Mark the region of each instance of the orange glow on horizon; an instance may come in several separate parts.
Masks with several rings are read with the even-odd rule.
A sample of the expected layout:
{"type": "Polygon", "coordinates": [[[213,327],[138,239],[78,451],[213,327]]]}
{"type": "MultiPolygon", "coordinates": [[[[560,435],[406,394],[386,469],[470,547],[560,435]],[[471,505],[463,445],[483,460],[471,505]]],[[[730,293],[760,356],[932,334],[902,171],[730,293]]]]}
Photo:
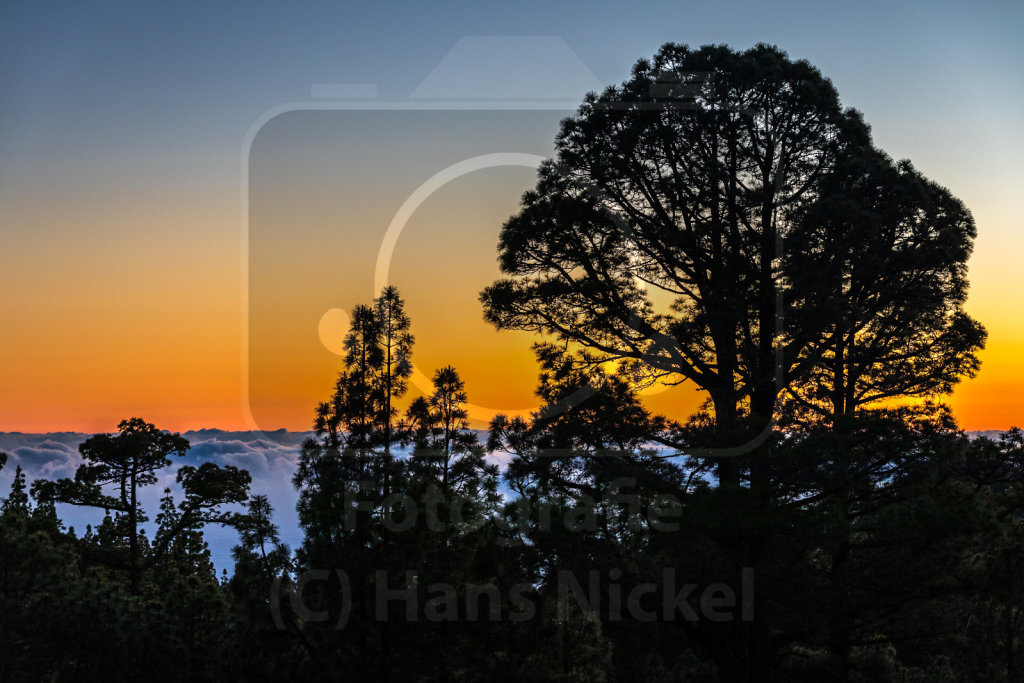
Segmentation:
{"type": "MultiPolygon", "coordinates": [[[[250,333],[245,306],[243,251],[237,200],[230,196],[211,196],[182,208],[176,196],[131,196],[114,205],[79,193],[69,203],[49,202],[46,192],[0,209],[2,221],[13,226],[47,226],[48,241],[14,241],[0,252],[0,272],[14,294],[0,301],[5,330],[0,336],[0,431],[113,431],[120,420],[136,415],[175,432],[201,428],[306,430],[311,424],[316,403],[328,397],[342,360],[321,342],[319,326],[325,312],[371,301],[374,262],[380,235],[396,208],[375,195],[368,204],[340,212],[337,206],[318,204],[315,189],[296,184],[281,196],[293,199],[296,211],[265,212],[259,217],[274,229],[300,220],[325,242],[291,244],[285,231],[269,252],[269,264],[283,273],[266,291],[280,299],[280,308],[248,347],[273,352],[280,346],[280,362],[261,370],[260,383],[246,394],[244,335],[250,333]],[[322,272],[333,284],[331,291],[304,292],[300,283],[290,286],[286,269],[322,272]],[[352,224],[340,251],[325,239],[347,226],[339,216],[352,224]]],[[[455,181],[428,199],[410,220],[396,248],[389,273],[405,299],[417,340],[413,359],[424,376],[449,363],[463,375],[471,401],[485,411],[523,413],[535,408],[536,367],[530,351],[531,334],[496,331],[484,322],[477,296],[498,274],[494,251],[502,222],[516,209],[520,193],[534,182],[528,168],[484,170],[455,181]]],[[[1009,206],[979,195],[977,247],[971,261],[968,311],[989,329],[979,376],[962,382],[948,399],[961,425],[967,430],[1002,430],[1024,423],[1024,328],[1014,293],[1024,241],[1009,206]]],[[[686,383],[645,399],[651,410],[681,420],[701,405],[702,396],[686,383]]],[[[419,392],[413,387],[402,406],[419,392]]]]}

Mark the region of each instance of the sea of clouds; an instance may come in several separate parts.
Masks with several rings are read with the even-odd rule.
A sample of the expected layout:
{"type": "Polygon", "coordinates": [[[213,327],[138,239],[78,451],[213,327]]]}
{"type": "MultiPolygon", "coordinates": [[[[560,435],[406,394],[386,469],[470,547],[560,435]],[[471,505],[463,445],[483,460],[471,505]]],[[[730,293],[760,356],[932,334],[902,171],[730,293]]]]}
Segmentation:
{"type": "MultiPolygon", "coordinates": [[[[172,465],[161,471],[157,484],[140,489],[141,504],[150,519],[144,526],[151,539],[156,528],[155,519],[164,490],[169,488],[177,501],[181,500],[181,490],[175,481],[177,469],[186,464],[196,466],[208,461],[221,465],[232,465],[248,471],[252,475],[251,493],[267,495],[274,509],[274,521],[284,542],[294,549],[302,540],[296,509],[298,494],[292,483],[301,443],[314,434],[310,432],[271,431],[224,431],[215,428],[182,432],[191,445],[186,457],[172,459],[172,465]]],[[[38,434],[0,431],[0,451],[9,454],[7,465],[0,471],[0,499],[7,496],[18,464],[22,468],[29,483],[37,479],[73,478],[82,458],[77,447],[92,434],[72,432],[38,434]]],[[[217,571],[232,571],[231,548],[239,541],[235,529],[209,524],[205,533],[217,571]]],[[[103,518],[103,510],[58,504],[58,512],[67,527],[73,527],[80,536],[88,526],[98,524],[103,518]]],[[[492,461],[502,464],[503,458],[492,455],[492,461]]],[[[478,432],[481,441],[486,439],[484,432],[478,432]]],[[[242,510],[241,506],[223,508],[242,510]]]]}
{"type": "MultiPolygon", "coordinates": [[[[158,484],[140,489],[142,506],[151,519],[144,525],[151,539],[155,528],[155,518],[164,490],[169,488],[177,500],[181,501],[181,488],[175,483],[176,470],[183,464],[197,465],[209,461],[222,465],[232,465],[249,471],[252,477],[251,492],[267,495],[274,509],[274,521],[278,526],[282,540],[294,549],[303,540],[295,507],[298,495],[292,483],[301,443],[313,433],[307,432],[271,431],[225,431],[217,429],[204,429],[181,433],[191,444],[188,454],[160,472],[158,484]]],[[[0,471],[0,498],[7,496],[16,467],[20,465],[30,483],[38,478],[55,479],[73,476],[82,459],[77,446],[92,434],[65,432],[40,434],[0,431],[0,451],[9,454],[7,465],[0,471]]],[[[237,533],[232,528],[210,525],[205,533],[217,571],[232,571],[231,548],[238,542],[237,533]]],[[[58,505],[59,513],[65,524],[81,535],[89,524],[96,525],[102,520],[104,511],[67,505],[58,505]]],[[[999,432],[975,432],[973,436],[998,437],[999,432]]],[[[488,458],[504,466],[505,458],[492,453],[488,458]]],[[[481,442],[487,438],[484,432],[478,432],[481,442]]]]}
{"type": "MultiPolygon", "coordinates": [[[[181,490],[175,481],[176,471],[182,464],[198,465],[208,461],[221,465],[232,465],[249,471],[253,478],[251,492],[266,494],[274,507],[274,519],[285,542],[293,548],[302,541],[296,511],[297,493],[292,484],[300,443],[312,433],[279,431],[271,432],[230,432],[212,428],[181,433],[192,445],[186,457],[173,459],[171,465],[160,472],[158,484],[141,489],[141,502],[150,520],[145,526],[151,539],[155,528],[155,517],[165,489],[170,488],[176,499],[181,501],[181,490]]],[[[0,451],[9,454],[7,465],[0,471],[0,497],[7,497],[18,464],[23,469],[29,482],[38,478],[53,479],[73,477],[82,460],[77,447],[92,434],[69,432],[39,434],[9,432],[0,434],[0,451]]],[[[238,542],[237,533],[232,528],[210,525],[205,532],[217,570],[232,569],[230,550],[238,542]]],[[[98,524],[102,519],[104,511],[67,505],[58,505],[59,513],[63,521],[81,535],[88,524],[98,524]]]]}

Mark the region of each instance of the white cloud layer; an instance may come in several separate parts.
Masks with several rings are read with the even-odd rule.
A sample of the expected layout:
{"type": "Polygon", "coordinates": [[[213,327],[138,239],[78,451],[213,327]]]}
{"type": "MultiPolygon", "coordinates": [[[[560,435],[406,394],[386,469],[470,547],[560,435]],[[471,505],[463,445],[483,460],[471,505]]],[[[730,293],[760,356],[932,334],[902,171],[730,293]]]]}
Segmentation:
{"type": "MultiPolygon", "coordinates": [[[[294,549],[302,540],[295,508],[298,495],[292,484],[301,442],[311,436],[312,432],[262,431],[233,432],[216,429],[204,429],[181,433],[191,446],[187,457],[174,459],[171,466],[159,472],[159,482],[140,491],[142,504],[151,520],[145,525],[150,538],[155,530],[155,518],[163,492],[168,487],[179,501],[182,493],[175,482],[176,470],[184,464],[196,465],[208,461],[221,465],[232,465],[248,471],[252,477],[251,492],[267,495],[274,508],[274,522],[278,525],[283,541],[294,549]]],[[[92,434],[72,432],[37,434],[14,432],[0,432],[0,451],[9,454],[7,465],[0,472],[0,497],[7,497],[17,465],[21,466],[29,483],[38,478],[53,479],[73,477],[82,460],[77,447],[92,434]]],[[[218,572],[232,569],[230,550],[237,542],[237,534],[233,529],[210,525],[205,533],[218,572]]],[[[84,533],[86,525],[99,523],[103,516],[102,511],[60,504],[57,511],[67,526],[74,527],[77,533],[84,533]]],[[[494,455],[493,461],[503,465],[503,458],[494,455]]],[[[478,433],[482,440],[487,439],[485,433],[478,433]]]]}

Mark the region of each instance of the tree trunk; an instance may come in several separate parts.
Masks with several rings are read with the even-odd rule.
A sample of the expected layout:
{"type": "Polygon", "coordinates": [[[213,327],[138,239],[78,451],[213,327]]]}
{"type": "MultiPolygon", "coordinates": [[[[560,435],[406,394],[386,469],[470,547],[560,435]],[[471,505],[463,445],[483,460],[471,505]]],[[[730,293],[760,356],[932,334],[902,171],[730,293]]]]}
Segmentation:
{"type": "Polygon", "coordinates": [[[129,515],[130,535],[129,539],[130,547],[130,578],[132,594],[138,594],[140,586],[138,555],[137,502],[137,464],[133,457],[130,481],[130,506],[129,515]]]}
{"type": "MultiPolygon", "coordinates": [[[[727,447],[734,444],[728,443],[736,436],[737,416],[735,397],[732,391],[726,392],[715,392],[712,399],[715,409],[716,431],[716,446],[727,447]]],[[[735,457],[723,457],[718,459],[717,468],[720,487],[731,487],[738,488],[740,483],[740,474],[739,465],[735,457]]]]}

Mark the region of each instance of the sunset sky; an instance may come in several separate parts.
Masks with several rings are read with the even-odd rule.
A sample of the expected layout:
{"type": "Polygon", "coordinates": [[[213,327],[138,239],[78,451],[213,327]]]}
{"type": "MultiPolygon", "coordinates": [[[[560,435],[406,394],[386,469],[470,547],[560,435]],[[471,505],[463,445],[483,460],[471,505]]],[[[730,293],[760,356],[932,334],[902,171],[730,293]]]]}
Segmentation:
{"type": "MultiPolygon", "coordinates": [[[[966,429],[1004,429],[1024,422],[1024,223],[1017,205],[1024,185],[1024,12],[1017,3],[960,6],[954,3],[732,4],[669,2],[637,6],[576,3],[447,3],[382,3],[376,8],[324,3],[301,9],[287,3],[212,8],[205,3],[12,3],[0,11],[0,431],[112,431],[123,417],[139,416],[168,429],[308,429],[316,401],[327,398],[341,359],[335,352],[351,306],[371,301],[384,274],[405,296],[417,341],[414,358],[422,377],[449,363],[465,377],[476,427],[494,413],[531,409],[536,375],[526,333],[496,332],[483,322],[477,294],[498,275],[495,259],[498,232],[534,179],[531,163],[549,154],[558,122],[587,91],[624,80],[636,59],[649,56],[664,42],[725,43],[740,50],[767,41],[817,66],[836,86],[844,105],[862,110],[879,148],[914,165],[967,203],[978,225],[968,311],[989,329],[982,370],[948,399],[966,429]]],[[[701,401],[691,388],[680,387],[648,396],[652,408],[682,417],[701,401]]]]}

